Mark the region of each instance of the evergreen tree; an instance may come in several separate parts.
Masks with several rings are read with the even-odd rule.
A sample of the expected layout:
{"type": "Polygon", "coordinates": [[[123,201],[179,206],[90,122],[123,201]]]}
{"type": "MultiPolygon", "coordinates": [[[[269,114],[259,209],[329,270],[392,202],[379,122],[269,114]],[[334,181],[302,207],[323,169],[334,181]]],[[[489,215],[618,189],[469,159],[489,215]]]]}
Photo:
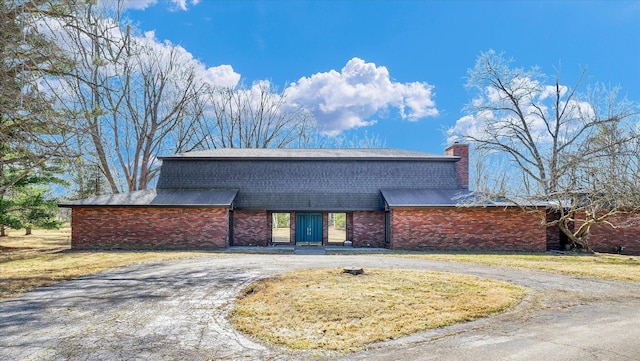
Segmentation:
{"type": "Polygon", "coordinates": [[[20,193],[14,203],[16,211],[16,218],[19,220],[21,228],[25,228],[25,235],[30,235],[33,228],[54,229],[60,228],[62,223],[57,220],[57,199],[50,197],[50,189],[40,185],[31,185],[24,188],[20,189],[20,193]]]}
{"type": "Polygon", "coordinates": [[[18,229],[27,227],[27,234],[30,234],[30,228],[36,227],[41,228],[58,228],[61,224],[56,220],[57,212],[57,200],[49,196],[51,185],[69,185],[58,176],[63,172],[63,167],[53,164],[40,167],[37,173],[33,173],[26,177],[22,176],[23,170],[17,165],[8,166],[2,174],[8,182],[12,182],[13,186],[0,193],[0,236],[6,236],[6,228],[18,229]]]}
{"type": "Polygon", "coordinates": [[[52,107],[47,95],[39,90],[38,83],[46,77],[63,75],[72,67],[61,49],[51,42],[46,40],[44,33],[51,30],[46,27],[48,19],[67,17],[72,7],[71,0],[1,0],[0,5],[0,81],[0,198],[4,198],[7,191],[23,179],[41,171],[50,160],[61,155],[67,139],[66,128],[62,119],[52,107]]]}

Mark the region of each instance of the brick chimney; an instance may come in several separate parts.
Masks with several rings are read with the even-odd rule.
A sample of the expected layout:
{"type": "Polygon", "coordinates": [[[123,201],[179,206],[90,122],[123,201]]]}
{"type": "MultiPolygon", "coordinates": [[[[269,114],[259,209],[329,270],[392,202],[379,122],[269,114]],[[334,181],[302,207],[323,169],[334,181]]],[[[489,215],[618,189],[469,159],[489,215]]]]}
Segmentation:
{"type": "Polygon", "coordinates": [[[449,156],[453,156],[460,157],[460,160],[456,162],[456,165],[455,165],[461,188],[468,189],[469,184],[469,146],[466,144],[461,144],[456,142],[445,149],[445,155],[449,156]]]}

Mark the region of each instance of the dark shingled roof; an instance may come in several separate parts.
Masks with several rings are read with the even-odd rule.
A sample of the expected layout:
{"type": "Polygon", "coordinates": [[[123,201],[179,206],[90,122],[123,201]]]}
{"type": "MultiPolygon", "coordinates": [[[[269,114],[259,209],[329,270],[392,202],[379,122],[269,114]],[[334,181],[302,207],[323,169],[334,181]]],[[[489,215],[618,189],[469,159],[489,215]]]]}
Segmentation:
{"type": "Polygon", "coordinates": [[[518,205],[526,207],[544,207],[548,204],[522,199],[515,202],[502,199],[489,199],[485,196],[480,195],[466,189],[382,189],[381,193],[388,208],[417,207],[443,207],[464,206],[487,207],[517,207],[518,205]]]}
{"type": "Polygon", "coordinates": [[[349,158],[321,159],[267,159],[171,158],[164,158],[157,189],[181,189],[231,188],[240,190],[234,206],[238,209],[303,211],[302,210],[346,211],[353,210],[380,210],[385,208],[380,195],[380,189],[394,187],[413,188],[460,189],[455,166],[456,158],[442,158],[426,156],[422,158],[412,158],[399,161],[395,159],[349,158]]]}
{"type": "Polygon", "coordinates": [[[226,160],[235,159],[249,160],[258,159],[264,160],[269,159],[292,159],[333,160],[413,160],[419,159],[442,160],[456,160],[458,157],[435,155],[419,152],[396,149],[382,148],[356,148],[342,149],[328,148],[302,149],[298,148],[288,149],[263,149],[241,148],[223,148],[203,151],[190,152],[174,155],[159,157],[161,159],[222,159],[226,160]]]}
{"type": "MultiPolygon", "coordinates": [[[[216,149],[163,157],[161,169],[156,191],[144,191],[118,195],[98,197],[69,203],[63,206],[222,206],[238,209],[280,211],[364,211],[383,210],[385,205],[380,189],[406,189],[431,190],[431,196],[419,198],[447,204],[451,202],[447,195],[462,191],[455,166],[460,157],[438,155],[394,149],[216,149]]],[[[388,195],[394,199],[403,199],[400,194],[392,192],[388,195]]]]}
{"type": "Polygon", "coordinates": [[[291,211],[307,212],[314,211],[343,212],[362,210],[380,210],[384,209],[384,205],[379,193],[315,193],[311,192],[305,193],[250,193],[246,194],[241,192],[238,198],[243,202],[237,208],[244,209],[265,210],[286,212],[291,211]]]}
{"type": "Polygon", "coordinates": [[[387,205],[392,208],[395,207],[410,207],[443,206],[455,206],[464,202],[472,193],[465,189],[382,189],[381,192],[387,205]]]}
{"type": "Polygon", "coordinates": [[[238,192],[237,190],[225,189],[195,190],[158,190],[152,189],[120,194],[106,195],[80,200],[60,204],[61,207],[94,206],[153,206],[160,207],[171,206],[194,207],[223,207],[227,208],[231,206],[238,192]]]}

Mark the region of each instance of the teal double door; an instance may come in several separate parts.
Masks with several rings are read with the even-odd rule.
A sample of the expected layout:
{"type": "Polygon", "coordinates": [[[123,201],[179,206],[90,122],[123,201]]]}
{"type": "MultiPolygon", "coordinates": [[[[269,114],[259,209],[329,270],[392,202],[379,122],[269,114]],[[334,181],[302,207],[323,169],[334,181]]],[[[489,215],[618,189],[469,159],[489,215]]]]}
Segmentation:
{"type": "Polygon", "coordinates": [[[296,213],[296,244],[309,245],[322,245],[323,237],[322,213],[296,213]]]}

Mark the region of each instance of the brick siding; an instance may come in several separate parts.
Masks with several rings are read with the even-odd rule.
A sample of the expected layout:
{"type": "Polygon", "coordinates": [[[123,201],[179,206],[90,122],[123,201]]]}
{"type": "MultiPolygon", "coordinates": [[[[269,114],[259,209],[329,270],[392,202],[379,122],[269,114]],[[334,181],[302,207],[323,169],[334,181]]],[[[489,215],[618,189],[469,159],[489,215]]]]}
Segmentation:
{"type": "Polygon", "coordinates": [[[613,229],[610,225],[602,224],[592,226],[588,241],[591,248],[597,252],[614,253],[618,253],[630,255],[640,255],[640,213],[633,215],[623,215],[611,218],[610,221],[619,228],[613,229]],[[622,246],[625,248],[620,251],[617,247],[622,246]]]}
{"type": "MultiPolygon", "coordinates": [[[[551,226],[546,228],[546,234],[547,232],[546,238],[547,250],[562,250],[563,246],[561,243],[562,232],[560,230],[557,226],[551,226]]],[[[559,219],[559,215],[552,210],[546,210],[546,222],[549,223],[559,219]]]]}
{"type": "Polygon", "coordinates": [[[268,246],[271,241],[271,216],[265,211],[259,211],[237,210],[233,212],[233,246],[268,246]]]}
{"type": "Polygon", "coordinates": [[[353,241],[353,216],[353,212],[349,212],[347,213],[346,214],[346,239],[350,241],[353,241]]]}
{"type": "Polygon", "coordinates": [[[455,165],[457,176],[458,174],[459,186],[462,188],[468,188],[469,174],[469,149],[468,145],[464,144],[453,144],[445,149],[445,155],[450,156],[456,156],[461,158],[455,165]]]}
{"type": "Polygon", "coordinates": [[[291,212],[290,215],[290,244],[295,245],[296,231],[296,214],[295,212],[291,212]]]}
{"type": "MultiPolygon", "coordinates": [[[[393,209],[391,213],[391,249],[434,250],[543,251],[558,246],[558,229],[545,229],[539,225],[544,211],[533,213],[524,213],[517,209],[481,208],[423,208],[419,209],[393,209]]],[[[223,208],[196,208],[74,207],[72,214],[72,249],[174,249],[223,248],[228,246],[228,210],[223,208]]],[[[624,246],[623,254],[640,254],[640,215],[622,222],[628,226],[614,229],[604,224],[592,227],[589,243],[595,251],[613,253],[618,252],[618,246],[624,246]]],[[[271,238],[271,218],[266,211],[234,211],[234,245],[251,245],[268,246],[271,238]]],[[[356,247],[384,247],[384,212],[360,212],[347,212],[348,236],[356,247]]],[[[292,244],[295,234],[295,213],[291,213],[291,222],[292,244]]],[[[326,214],[323,214],[323,228],[326,228],[326,214]]],[[[621,224],[620,219],[614,219],[614,224],[621,224]]],[[[326,242],[326,230],[322,230],[326,242]]]]}
{"type": "Polygon", "coordinates": [[[352,225],[353,247],[385,247],[384,212],[366,211],[358,211],[352,213],[352,225]]]}
{"type": "Polygon", "coordinates": [[[546,250],[546,229],[540,225],[545,212],[525,213],[518,209],[486,208],[427,208],[425,209],[393,209],[391,217],[391,248],[397,249],[420,250],[475,250],[498,251],[530,251],[537,252],[546,250]]]}
{"type": "Polygon", "coordinates": [[[72,213],[72,248],[77,249],[184,249],[207,248],[223,248],[228,246],[228,210],[221,208],[168,208],[74,207],[72,213]]]}

